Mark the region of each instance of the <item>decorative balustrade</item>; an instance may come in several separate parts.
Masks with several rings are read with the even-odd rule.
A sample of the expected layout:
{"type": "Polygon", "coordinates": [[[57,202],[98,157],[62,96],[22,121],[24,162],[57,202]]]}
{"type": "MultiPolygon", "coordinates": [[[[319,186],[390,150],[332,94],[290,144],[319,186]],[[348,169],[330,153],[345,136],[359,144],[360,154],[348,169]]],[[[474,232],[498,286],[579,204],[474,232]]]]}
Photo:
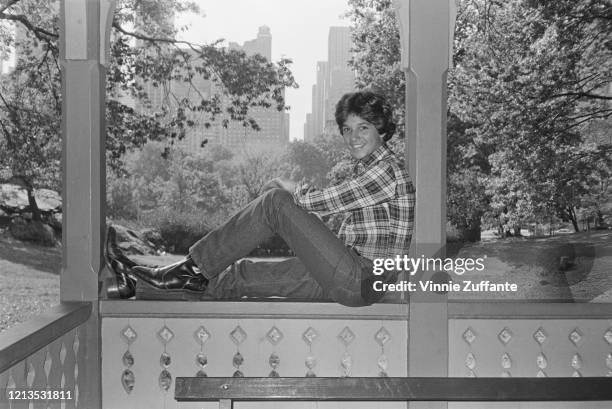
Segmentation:
{"type": "Polygon", "coordinates": [[[611,304],[537,303],[504,303],[455,303],[449,310],[449,376],[464,377],[608,377],[612,376],[612,308],[611,304]]]}
{"type": "MultiPolygon", "coordinates": [[[[102,331],[102,383],[103,407],[118,409],[125,407],[190,407],[188,403],[177,403],[172,396],[179,377],[299,377],[370,378],[405,377],[407,373],[407,305],[383,305],[354,309],[332,304],[271,303],[157,302],[110,301],[101,303],[102,331]]],[[[454,377],[588,377],[593,380],[612,375],[612,306],[607,304],[507,303],[454,303],[449,303],[449,376],[454,377]]],[[[0,406],[10,408],[85,408],[81,392],[82,377],[86,372],[84,364],[86,329],[85,323],[92,311],[89,303],[66,303],[31,322],[3,333],[0,349],[0,388],[63,389],[72,391],[74,399],[63,401],[9,401],[3,395],[0,406]]],[[[580,407],[580,403],[573,403],[557,407],[580,407]]],[[[448,405],[454,408],[463,407],[459,402],[448,405]]],[[[384,405],[403,405],[390,402],[384,405]]],[[[471,407],[485,407],[475,403],[471,407]]]]}
{"type": "Polygon", "coordinates": [[[84,375],[87,369],[85,365],[86,343],[86,326],[82,325],[87,321],[91,313],[91,303],[65,303],[55,307],[45,314],[5,331],[0,339],[0,407],[9,409],[28,408],[87,408],[81,401],[81,391],[84,375]],[[19,399],[9,400],[8,392],[12,390],[63,391],[69,393],[70,399],[62,400],[33,400],[19,399]]]}
{"type": "MultiPolygon", "coordinates": [[[[272,378],[281,377],[388,378],[407,377],[408,304],[392,304],[353,309],[333,304],[313,304],[278,302],[138,302],[106,301],[101,303],[103,347],[103,407],[118,409],[142,405],[153,408],[192,408],[188,402],[178,403],[171,398],[179,377],[249,377],[272,378]]],[[[578,375],[592,379],[607,376],[612,364],[612,306],[604,304],[506,303],[452,302],[448,304],[449,328],[449,377],[569,377],[578,375]]],[[[486,408],[489,403],[456,403],[448,403],[451,408],[486,408]]],[[[336,402],[329,407],[370,407],[366,404],[336,402]]],[[[583,402],[556,404],[560,408],[583,408],[583,402]]],[[[384,408],[405,407],[405,403],[385,402],[384,408]]],[[[244,407],[270,407],[269,404],[243,403],[244,407]]],[[[590,403],[591,408],[604,408],[607,403],[590,403]]],[[[286,403],[281,407],[303,407],[298,403],[286,403]]],[[[523,407],[549,407],[536,404],[522,403],[523,407]]],[[[218,407],[212,403],[205,403],[204,407],[218,407]]]]}
{"type": "Polygon", "coordinates": [[[186,404],[178,404],[173,399],[176,378],[182,376],[211,377],[322,377],[372,377],[407,376],[407,347],[406,305],[390,305],[367,307],[357,310],[335,304],[322,304],[251,302],[247,303],[183,302],[164,302],[150,303],[109,301],[102,303],[102,386],[104,407],[116,409],[137,407],[164,408],[183,408],[186,404]]]}
{"type": "Polygon", "coordinates": [[[577,320],[559,319],[555,320],[472,320],[468,321],[458,320],[450,323],[450,337],[456,341],[451,343],[451,353],[450,372],[452,376],[489,377],[499,376],[506,377],[583,377],[612,376],[612,327],[610,322],[605,320],[577,320]],[[460,338],[465,342],[456,342],[460,338]]]}

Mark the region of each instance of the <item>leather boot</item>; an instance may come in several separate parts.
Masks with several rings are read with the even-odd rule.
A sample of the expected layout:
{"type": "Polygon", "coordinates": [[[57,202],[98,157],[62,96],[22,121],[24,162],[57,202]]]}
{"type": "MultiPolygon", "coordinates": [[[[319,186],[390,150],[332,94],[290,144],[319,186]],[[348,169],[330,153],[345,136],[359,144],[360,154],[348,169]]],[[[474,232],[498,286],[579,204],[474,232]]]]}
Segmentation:
{"type": "Polygon", "coordinates": [[[114,273],[114,277],[107,286],[107,296],[110,298],[115,298],[126,299],[135,296],[136,280],[130,276],[130,269],[137,264],[125,256],[119,248],[116,242],[116,230],[111,226],[108,227],[106,241],[104,251],[105,262],[109,270],[114,273]]]}
{"type": "Polygon", "coordinates": [[[133,267],[130,271],[139,281],[139,283],[143,282],[157,289],[168,290],[184,290],[202,292],[206,290],[209,281],[201,274],[193,269],[197,267],[191,258],[187,258],[176,263],[167,266],[155,268],[140,266],[133,267]]]}

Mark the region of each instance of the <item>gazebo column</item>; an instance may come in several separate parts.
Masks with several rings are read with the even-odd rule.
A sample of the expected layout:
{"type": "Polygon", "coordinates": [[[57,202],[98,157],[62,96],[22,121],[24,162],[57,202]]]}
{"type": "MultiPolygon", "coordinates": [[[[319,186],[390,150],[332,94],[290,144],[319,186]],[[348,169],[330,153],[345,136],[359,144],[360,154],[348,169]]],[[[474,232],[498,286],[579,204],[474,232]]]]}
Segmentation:
{"type": "Polygon", "coordinates": [[[100,322],[98,311],[99,274],[103,265],[102,251],[105,221],[105,123],[104,119],[105,101],[105,66],[110,23],[114,9],[114,2],[106,0],[66,0],[61,2],[60,26],[62,76],[63,196],[63,260],[60,283],[61,302],[87,301],[92,303],[92,315],[86,324],[78,330],[79,348],[86,348],[84,361],[79,363],[79,402],[89,408],[101,408],[101,356],[100,322]]]}
{"type": "MultiPolygon", "coordinates": [[[[395,0],[394,4],[400,27],[402,66],[406,79],[406,155],[410,172],[416,187],[416,218],[411,257],[444,257],[446,238],[446,136],[447,104],[446,79],[452,53],[452,41],[454,33],[455,5],[453,0],[395,0]]],[[[411,293],[409,317],[408,364],[408,376],[421,377],[428,376],[443,377],[448,375],[448,321],[446,296],[428,292],[411,293]]],[[[446,408],[446,403],[415,402],[410,404],[410,408],[446,408]]],[[[424,272],[422,276],[414,276],[419,280],[430,280],[433,272],[424,272]]]]}

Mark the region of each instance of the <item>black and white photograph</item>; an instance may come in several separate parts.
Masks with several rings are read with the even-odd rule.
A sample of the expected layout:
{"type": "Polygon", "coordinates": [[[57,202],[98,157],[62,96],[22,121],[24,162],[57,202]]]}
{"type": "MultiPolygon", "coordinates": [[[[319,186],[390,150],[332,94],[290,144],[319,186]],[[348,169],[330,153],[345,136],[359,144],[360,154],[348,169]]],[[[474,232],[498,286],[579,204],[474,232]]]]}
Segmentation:
{"type": "Polygon", "coordinates": [[[612,407],[612,2],[605,0],[0,0],[0,408],[157,409],[351,408],[356,409],[608,409],[612,407]]]}

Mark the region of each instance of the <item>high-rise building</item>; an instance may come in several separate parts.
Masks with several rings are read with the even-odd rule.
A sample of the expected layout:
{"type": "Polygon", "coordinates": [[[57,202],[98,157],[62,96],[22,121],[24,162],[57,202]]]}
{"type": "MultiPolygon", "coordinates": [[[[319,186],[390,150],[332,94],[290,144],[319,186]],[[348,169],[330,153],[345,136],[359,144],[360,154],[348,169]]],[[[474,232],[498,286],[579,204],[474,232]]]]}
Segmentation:
{"type": "MultiPolygon", "coordinates": [[[[289,114],[285,112],[279,111],[274,107],[267,108],[259,107],[249,109],[249,116],[253,118],[261,129],[255,130],[240,123],[235,122],[230,122],[227,129],[222,129],[219,142],[224,145],[239,148],[243,147],[245,148],[260,147],[262,148],[273,147],[277,148],[289,142],[289,114]]],[[[272,38],[270,30],[267,26],[259,27],[257,38],[245,42],[242,46],[234,42],[229,44],[229,48],[231,49],[244,51],[248,56],[258,54],[264,57],[269,61],[271,60],[271,50],[272,38]]]]}
{"type": "Polygon", "coordinates": [[[325,120],[325,108],[327,95],[328,75],[328,61],[319,61],[317,64],[317,73],[314,96],[312,103],[313,124],[312,131],[312,138],[313,138],[319,135],[323,132],[325,120]]]}
{"type": "Polygon", "coordinates": [[[313,127],[314,125],[313,118],[313,114],[311,113],[307,113],[306,116],[306,120],[304,126],[304,135],[305,135],[304,139],[307,143],[308,142],[315,138],[313,137],[314,133],[313,127]]]}
{"type": "Polygon", "coordinates": [[[351,57],[350,53],[351,45],[350,29],[347,27],[331,27],[329,32],[328,41],[328,55],[327,80],[328,78],[326,97],[325,123],[334,122],[335,105],[343,94],[355,90],[355,74],[349,63],[351,57]]]}
{"type": "Polygon", "coordinates": [[[312,126],[305,126],[305,132],[304,137],[305,141],[310,141],[323,133],[327,129],[333,129],[335,125],[335,106],[342,95],[355,90],[355,74],[349,63],[351,56],[351,42],[350,31],[349,27],[330,27],[328,38],[328,61],[318,61],[316,68],[317,72],[316,83],[313,89],[311,115],[312,113],[312,126]]]}
{"type": "Polygon", "coordinates": [[[266,26],[259,27],[257,36],[255,39],[244,42],[243,46],[240,46],[236,43],[230,43],[230,48],[240,49],[248,55],[253,55],[258,54],[264,57],[269,61],[271,61],[271,50],[272,38],[270,28],[266,26]]]}
{"type": "MultiPolygon", "coordinates": [[[[225,114],[217,115],[213,122],[211,115],[207,113],[187,112],[188,119],[193,121],[194,125],[185,129],[185,137],[178,144],[190,150],[196,150],[200,148],[204,140],[240,150],[246,148],[261,147],[265,149],[271,146],[276,148],[281,147],[289,141],[289,113],[279,111],[275,108],[250,107],[248,116],[254,119],[259,127],[259,131],[243,126],[242,122],[234,121],[225,114]],[[224,120],[229,121],[227,128],[223,127],[224,120]]],[[[221,97],[222,109],[230,103],[230,99],[224,96],[224,92],[220,89],[220,85],[211,80],[206,80],[195,75],[190,86],[181,81],[172,81],[168,84],[161,84],[154,86],[150,83],[143,84],[151,104],[150,109],[140,104],[137,108],[142,111],[158,112],[163,104],[171,108],[175,99],[193,98],[193,102],[210,98],[216,95],[221,97]],[[170,91],[174,96],[168,98],[170,91]]],[[[228,48],[235,50],[242,50],[249,56],[259,54],[271,61],[271,36],[269,27],[261,26],[259,30],[257,37],[240,45],[234,42],[230,42],[228,48]]],[[[123,102],[127,104],[131,102],[128,97],[122,97],[123,102]]]]}

